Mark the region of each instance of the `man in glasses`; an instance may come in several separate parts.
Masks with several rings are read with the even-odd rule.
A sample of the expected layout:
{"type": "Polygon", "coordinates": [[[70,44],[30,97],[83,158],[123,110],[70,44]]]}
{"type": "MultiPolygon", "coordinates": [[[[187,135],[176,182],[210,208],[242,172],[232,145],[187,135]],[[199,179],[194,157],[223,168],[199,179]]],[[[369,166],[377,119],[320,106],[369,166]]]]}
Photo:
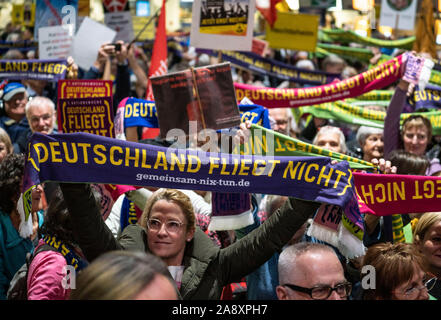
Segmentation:
{"type": "Polygon", "coordinates": [[[343,268],[337,256],[332,248],[324,244],[304,242],[301,242],[285,248],[281,254],[278,261],[279,285],[275,290],[279,300],[346,300],[351,292],[351,285],[345,278],[343,268]]]}

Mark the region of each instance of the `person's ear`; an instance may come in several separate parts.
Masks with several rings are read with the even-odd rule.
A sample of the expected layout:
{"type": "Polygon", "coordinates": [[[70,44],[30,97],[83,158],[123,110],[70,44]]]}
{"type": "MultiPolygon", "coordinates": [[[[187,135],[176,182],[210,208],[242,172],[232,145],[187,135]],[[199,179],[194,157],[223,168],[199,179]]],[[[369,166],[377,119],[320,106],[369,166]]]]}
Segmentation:
{"type": "Polygon", "coordinates": [[[187,231],[186,238],[186,242],[190,242],[193,239],[195,231],[195,228],[191,228],[191,229],[187,231]]]}
{"type": "Polygon", "coordinates": [[[288,297],[287,289],[284,287],[279,285],[279,286],[276,287],[276,294],[278,298],[278,300],[289,300],[289,295],[288,297]]]}

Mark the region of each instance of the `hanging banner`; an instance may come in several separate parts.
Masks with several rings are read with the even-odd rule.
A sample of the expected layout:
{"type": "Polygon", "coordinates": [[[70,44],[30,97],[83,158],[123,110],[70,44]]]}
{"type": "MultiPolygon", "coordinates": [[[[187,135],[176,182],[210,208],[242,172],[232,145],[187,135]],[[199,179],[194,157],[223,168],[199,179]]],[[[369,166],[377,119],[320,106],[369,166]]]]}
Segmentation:
{"type": "Polygon", "coordinates": [[[412,95],[412,99],[408,99],[410,105],[414,106],[415,110],[424,109],[441,109],[441,87],[429,86],[425,86],[425,90],[420,90],[416,88],[412,95]]]}
{"type": "Polygon", "coordinates": [[[239,151],[241,155],[286,156],[313,156],[328,157],[338,161],[347,161],[352,169],[357,169],[376,170],[376,166],[369,162],[343,154],[331,151],[276,132],[253,124],[251,128],[251,134],[248,140],[241,146],[240,150],[236,150],[237,154],[239,151]]]}
{"type": "MultiPolygon", "coordinates": [[[[224,61],[228,61],[238,67],[247,69],[251,71],[265,76],[266,75],[277,78],[281,80],[286,80],[303,84],[308,84],[319,85],[333,82],[334,81],[340,79],[340,74],[330,73],[319,71],[297,68],[291,65],[272,59],[264,58],[254,53],[250,52],[224,51],[220,51],[222,60],[224,61]]],[[[216,51],[205,49],[198,49],[197,53],[204,53],[209,55],[218,57],[219,55],[216,51]]]]}
{"type": "Polygon", "coordinates": [[[85,133],[43,135],[35,132],[30,138],[29,149],[22,186],[24,210],[28,219],[31,207],[31,193],[33,186],[48,180],[68,182],[92,182],[105,184],[147,186],[233,193],[252,193],[277,194],[296,197],[302,199],[333,204],[344,207],[353,196],[352,173],[346,161],[331,165],[331,159],[323,157],[263,157],[201,152],[197,150],[168,148],[119,140],[85,133]],[[295,172],[300,165],[304,170],[295,172]]]}
{"type": "Polygon", "coordinates": [[[434,212],[441,211],[441,178],[439,177],[396,175],[365,174],[353,172],[355,186],[359,199],[361,213],[368,213],[380,216],[384,216],[396,214],[415,213],[434,212]]]}
{"type": "MultiPolygon", "coordinates": [[[[351,105],[337,100],[336,102],[304,107],[300,108],[304,114],[310,114],[316,117],[327,119],[331,119],[346,123],[378,128],[384,128],[384,123],[386,116],[386,112],[370,110],[365,108],[351,105]]],[[[429,119],[432,125],[432,133],[435,135],[441,135],[441,110],[428,112],[420,113],[417,114],[424,116],[429,119]]],[[[417,113],[402,113],[400,117],[402,122],[409,117],[417,113]]]]}
{"type": "Polygon", "coordinates": [[[213,0],[193,1],[192,13],[193,17],[191,28],[190,41],[190,45],[199,48],[204,48],[222,50],[228,50],[251,51],[252,46],[254,23],[255,1],[251,0],[239,0],[232,2],[213,0]]]}
{"type": "Polygon", "coordinates": [[[0,60],[0,79],[17,80],[25,80],[30,79],[34,80],[57,81],[65,78],[67,69],[67,60],[55,59],[53,60],[0,60]]]}
{"type": "Polygon", "coordinates": [[[387,26],[395,29],[413,31],[415,28],[415,22],[417,6],[417,0],[382,0],[381,5],[381,9],[380,20],[379,24],[382,26],[387,26]]]}
{"type": "Polygon", "coordinates": [[[266,39],[269,43],[270,47],[276,49],[285,49],[300,50],[314,52],[316,48],[318,36],[319,16],[315,15],[299,14],[295,14],[287,12],[278,12],[276,21],[274,24],[273,28],[267,26],[266,33],[266,39]]]}
{"type": "Polygon", "coordinates": [[[289,107],[298,107],[318,104],[356,97],[373,90],[381,89],[391,84],[400,79],[402,72],[403,60],[403,54],[389,61],[374,68],[352,77],[344,80],[316,87],[292,89],[285,89],[265,88],[243,84],[236,83],[234,84],[236,91],[237,100],[239,101],[246,97],[257,104],[270,108],[289,107]]]}
{"type": "Polygon", "coordinates": [[[367,37],[362,36],[350,30],[336,29],[322,29],[320,41],[327,42],[349,43],[352,42],[369,46],[381,47],[386,48],[395,48],[406,49],[411,50],[415,40],[415,36],[397,40],[386,40],[367,37]]]}

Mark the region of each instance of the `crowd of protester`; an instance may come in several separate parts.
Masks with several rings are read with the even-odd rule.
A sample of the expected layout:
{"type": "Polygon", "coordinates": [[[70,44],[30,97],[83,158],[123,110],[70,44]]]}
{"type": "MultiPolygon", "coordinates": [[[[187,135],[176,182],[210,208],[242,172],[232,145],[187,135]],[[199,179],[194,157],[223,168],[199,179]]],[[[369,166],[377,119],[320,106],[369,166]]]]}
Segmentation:
{"type": "MultiPolygon", "coordinates": [[[[404,227],[410,230],[404,242],[395,242],[390,231],[394,216],[364,215],[365,232],[363,242],[367,249],[365,255],[356,259],[346,259],[334,246],[307,236],[307,229],[321,204],[283,196],[251,194],[253,224],[240,230],[208,231],[211,214],[210,192],[170,189],[143,188],[126,192],[114,204],[110,214],[103,219],[99,192],[89,184],[80,184],[48,182],[33,191],[32,213],[33,233],[25,239],[18,232],[22,219],[17,211],[29,137],[35,132],[50,134],[57,132],[57,83],[38,80],[8,81],[1,82],[0,140],[0,299],[6,299],[11,280],[26,261],[28,253],[34,252],[27,276],[27,298],[36,300],[75,299],[277,299],[425,300],[441,298],[441,212],[400,215],[404,227]],[[134,201],[140,213],[137,224],[121,224],[120,208],[126,200],[134,201]],[[63,268],[74,264],[78,273],[76,289],[66,289],[63,283],[63,268]],[[373,266],[376,271],[376,288],[362,287],[362,266],[373,266]],[[46,246],[56,248],[39,251],[46,246]]],[[[350,125],[311,116],[296,117],[289,108],[269,109],[271,129],[280,133],[332,151],[349,155],[381,165],[385,173],[436,176],[441,176],[438,138],[432,134],[432,126],[423,113],[406,119],[400,127],[399,120],[410,84],[402,79],[393,88],[394,94],[389,104],[384,129],[350,125]]],[[[102,44],[92,67],[83,71],[70,57],[68,78],[113,80],[113,102],[114,112],[125,97],[145,98],[150,52],[141,43],[130,45],[121,41],[121,51],[107,43],[102,44]]],[[[338,73],[347,78],[367,70],[368,64],[349,62],[335,55],[319,59],[306,52],[268,49],[267,57],[304,69],[338,73]]],[[[168,71],[179,71],[190,67],[219,63],[218,58],[196,53],[185,38],[174,38],[169,49],[168,71]]],[[[250,71],[233,66],[232,75],[235,82],[278,88],[296,88],[305,86],[271,77],[254,74],[250,71]]],[[[31,41],[30,31],[8,25],[0,37],[4,41],[31,41]]],[[[1,59],[38,59],[38,50],[12,48],[2,54],[1,59]]],[[[143,132],[139,128],[131,139],[136,141],[143,140],[143,132]]],[[[241,130],[246,133],[250,125],[241,124],[241,130]]],[[[365,107],[378,110],[383,107],[372,105],[365,107]]]]}

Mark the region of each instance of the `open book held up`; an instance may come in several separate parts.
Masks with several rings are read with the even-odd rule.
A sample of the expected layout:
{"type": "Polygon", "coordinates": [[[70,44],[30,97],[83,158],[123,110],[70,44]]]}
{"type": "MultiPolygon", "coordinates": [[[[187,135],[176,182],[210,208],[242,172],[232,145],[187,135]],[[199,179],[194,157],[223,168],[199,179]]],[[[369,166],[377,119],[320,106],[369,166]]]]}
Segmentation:
{"type": "Polygon", "coordinates": [[[165,138],[170,129],[182,129],[188,137],[189,131],[189,121],[197,121],[197,131],[205,129],[211,129],[216,130],[238,126],[240,123],[240,115],[236,100],[236,96],[232,79],[230,63],[222,63],[220,64],[205,66],[167,74],[150,78],[156,105],[161,137],[165,138]]]}

